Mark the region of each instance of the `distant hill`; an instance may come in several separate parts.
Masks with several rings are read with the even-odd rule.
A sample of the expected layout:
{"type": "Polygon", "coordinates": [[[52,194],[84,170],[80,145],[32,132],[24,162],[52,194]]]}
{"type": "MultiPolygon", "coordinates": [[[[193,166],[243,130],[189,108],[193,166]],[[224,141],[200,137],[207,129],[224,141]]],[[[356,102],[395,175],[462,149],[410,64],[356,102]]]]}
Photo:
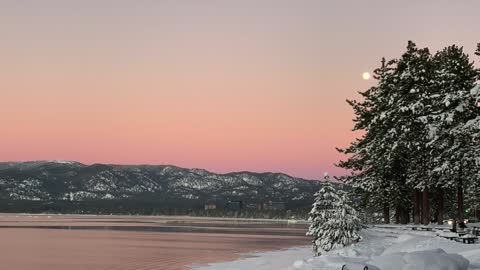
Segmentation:
{"type": "Polygon", "coordinates": [[[312,203],[314,193],[319,190],[321,182],[296,178],[280,173],[265,173],[239,172],[223,174],[212,173],[201,169],[189,169],[172,166],[134,165],[119,165],[101,164],[85,165],[77,162],[65,161],[33,161],[31,162],[6,162],[0,163],[0,211],[38,211],[39,209],[64,208],[79,210],[83,207],[93,207],[107,204],[113,207],[196,208],[202,208],[205,203],[210,200],[216,201],[220,207],[228,201],[241,201],[246,205],[258,205],[268,201],[283,202],[288,209],[307,207],[312,203]]]}

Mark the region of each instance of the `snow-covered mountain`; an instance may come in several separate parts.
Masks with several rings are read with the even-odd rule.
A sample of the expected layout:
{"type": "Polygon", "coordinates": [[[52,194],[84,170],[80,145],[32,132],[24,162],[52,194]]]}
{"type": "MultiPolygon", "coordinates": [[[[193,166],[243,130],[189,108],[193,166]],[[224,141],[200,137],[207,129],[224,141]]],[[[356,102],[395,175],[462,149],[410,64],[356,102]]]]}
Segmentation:
{"type": "Polygon", "coordinates": [[[0,200],[15,201],[40,201],[44,202],[63,201],[121,200],[158,202],[167,207],[176,207],[177,203],[192,205],[202,205],[208,200],[214,199],[219,201],[240,200],[246,203],[261,203],[267,201],[281,201],[292,207],[300,207],[307,206],[313,201],[313,194],[320,188],[320,182],[296,178],[280,173],[263,173],[239,172],[224,174],[216,174],[200,169],[188,169],[171,166],[133,165],[117,165],[101,164],[85,165],[77,162],[65,161],[33,161],[31,162],[8,162],[0,163],[0,200]]]}

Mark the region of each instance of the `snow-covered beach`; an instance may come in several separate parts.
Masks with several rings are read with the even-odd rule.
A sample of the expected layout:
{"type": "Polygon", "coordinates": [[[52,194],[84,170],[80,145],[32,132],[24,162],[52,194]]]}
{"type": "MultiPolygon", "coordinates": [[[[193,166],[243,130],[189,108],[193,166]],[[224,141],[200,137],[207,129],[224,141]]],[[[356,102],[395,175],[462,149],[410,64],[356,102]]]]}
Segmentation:
{"type": "Polygon", "coordinates": [[[247,269],[264,270],[292,270],[296,269],[305,270],[339,270],[346,264],[369,265],[369,269],[393,270],[455,270],[480,269],[480,244],[466,244],[445,239],[437,236],[437,232],[427,232],[413,231],[408,228],[374,228],[361,231],[362,241],[356,244],[340,249],[333,250],[321,256],[314,257],[310,246],[299,247],[278,251],[249,254],[247,258],[231,262],[217,263],[206,266],[192,266],[193,270],[243,270],[247,269]]]}

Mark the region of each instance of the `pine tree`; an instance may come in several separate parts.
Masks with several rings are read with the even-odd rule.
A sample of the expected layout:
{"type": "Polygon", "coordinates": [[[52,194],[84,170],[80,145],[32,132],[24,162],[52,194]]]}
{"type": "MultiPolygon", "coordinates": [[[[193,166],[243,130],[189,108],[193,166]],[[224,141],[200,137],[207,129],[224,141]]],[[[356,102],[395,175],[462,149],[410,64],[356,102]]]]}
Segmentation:
{"type": "Polygon", "coordinates": [[[358,197],[360,197],[364,207],[373,208],[379,207],[383,208],[385,224],[389,222],[389,209],[390,205],[395,204],[394,199],[397,192],[397,187],[393,181],[389,178],[389,173],[382,162],[386,160],[385,156],[387,153],[384,148],[385,144],[382,140],[382,134],[388,132],[389,126],[383,122],[390,103],[388,94],[391,90],[389,84],[389,79],[394,68],[395,61],[386,61],[384,57],[381,62],[381,67],[374,71],[374,78],[378,81],[378,85],[371,88],[364,92],[359,92],[364,101],[346,100],[353,109],[356,117],[353,131],[361,130],[366,132],[363,137],[351,143],[349,147],[345,149],[336,149],[340,152],[349,155],[348,160],[338,162],[337,166],[350,170],[353,173],[339,179],[352,186],[358,197]]]}
{"type": "Polygon", "coordinates": [[[464,188],[478,180],[475,176],[479,170],[475,160],[479,153],[474,142],[474,138],[476,131],[472,123],[476,122],[480,114],[480,109],[476,104],[476,97],[473,89],[479,74],[467,55],[463,52],[463,48],[454,45],[446,48],[436,54],[433,59],[436,70],[435,79],[435,87],[438,91],[432,105],[432,114],[428,116],[431,136],[431,140],[428,144],[432,146],[434,168],[432,169],[431,174],[436,181],[435,185],[439,188],[457,190],[457,218],[463,220],[464,209],[463,204],[464,188]]]}
{"type": "Polygon", "coordinates": [[[347,160],[339,163],[339,167],[352,170],[353,174],[342,179],[356,188],[368,193],[372,200],[383,205],[386,222],[388,218],[388,206],[395,207],[397,223],[407,223],[409,219],[410,198],[411,188],[418,185],[420,181],[424,182],[425,171],[415,165],[425,163],[415,161],[424,158],[421,154],[426,141],[426,135],[425,124],[417,117],[422,115],[427,102],[425,98],[430,91],[432,70],[430,60],[431,56],[428,49],[418,49],[414,43],[410,41],[405,52],[400,59],[390,61],[386,64],[382,59],[382,67],[375,71],[378,85],[360,94],[366,100],[362,102],[349,101],[356,115],[354,130],[362,130],[366,132],[364,136],[351,144],[349,148],[338,151],[351,155],[347,160]],[[416,177],[409,177],[412,172],[416,172],[416,177]]]}
{"type": "MultiPolygon", "coordinates": [[[[414,43],[409,41],[406,51],[398,61],[396,68],[392,75],[391,81],[392,93],[390,93],[392,106],[389,107],[387,121],[391,124],[391,129],[386,135],[386,143],[390,157],[388,166],[393,173],[392,177],[399,186],[403,187],[401,195],[407,200],[403,201],[398,200],[397,209],[404,217],[403,224],[409,220],[404,218],[408,213],[412,189],[424,192],[424,202],[428,204],[428,184],[425,166],[428,159],[428,152],[425,148],[427,130],[424,123],[420,118],[428,107],[429,102],[428,98],[432,90],[431,83],[432,72],[431,57],[428,48],[418,49],[414,43]]],[[[428,213],[429,205],[425,204],[425,212],[424,222],[428,223],[430,219],[428,213]]]]}
{"type": "Polygon", "coordinates": [[[312,244],[315,255],[318,256],[325,252],[354,243],[360,240],[359,231],[361,227],[359,218],[356,211],[351,206],[345,192],[335,189],[329,181],[329,176],[325,173],[325,182],[321,190],[315,194],[315,201],[309,215],[310,226],[307,235],[313,236],[312,244]]]}
{"type": "Polygon", "coordinates": [[[477,84],[471,91],[470,93],[478,110],[476,117],[468,121],[455,132],[462,135],[468,134],[471,139],[470,142],[470,146],[468,149],[469,155],[467,155],[468,164],[472,167],[467,178],[465,200],[470,211],[473,211],[475,217],[480,218],[477,214],[480,209],[480,84],[477,84]]]}
{"type": "MultiPolygon", "coordinates": [[[[472,213],[473,213],[473,216],[479,218],[475,215],[477,215],[477,211],[479,211],[480,209],[480,180],[479,181],[475,181],[471,183],[467,186],[466,190],[465,199],[467,205],[468,205],[467,209],[472,213]]],[[[476,175],[477,179],[480,179],[480,176],[480,175],[476,175]]]]}
{"type": "MultiPolygon", "coordinates": [[[[431,219],[429,202],[436,202],[435,215],[441,224],[446,200],[454,199],[446,194],[457,193],[458,216],[461,220],[463,213],[463,192],[465,187],[472,187],[479,182],[480,160],[480,85],[475,87],[475,81],[480,79],[480,74],[460,47],[450,46],[432,56],[427,48],[419,50],[413,42],[409,42],[406,51],[398,60],[386,61],[382,59],[382,66],[374,72],[377,85],[363,92],[359,92],[363,101],[347,101],[355,112],[354,129],[363,131],[363,136],[351,143],[349,147],[336,150],[347,155],[347,159],[339,162],[337,166],[347,169],[352,173],[339,179],[352,186],[364,207],[383,208],[384,220],[388,223],[390,207],[394,207],[397,224],[409,222],[409,213],[413,202],[415,223],[420,222],[420,202],[422,202],[423,223],[428,224],[431,219]]],[[[467,190],[466,196],[469,201],[474,192],[467,190]]],[[[476,53],[480,56],[480,43],[476,53]]]]}

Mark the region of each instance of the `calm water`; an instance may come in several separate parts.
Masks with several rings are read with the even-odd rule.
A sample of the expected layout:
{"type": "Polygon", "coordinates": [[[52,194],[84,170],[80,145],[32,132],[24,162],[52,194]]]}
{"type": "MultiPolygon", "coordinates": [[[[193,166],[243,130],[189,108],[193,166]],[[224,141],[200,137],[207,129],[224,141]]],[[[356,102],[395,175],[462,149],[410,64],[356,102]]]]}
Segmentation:
{"type": "Polygon", "coordinates": [[[102,269],[116,270],[129,269],[140,269],[144,270],[157,269],[167,270],[174,269],[189,269],[189,266],[237,259],[243,253],[255,251],[265,251],[309,244],[309,239],[304,236],[307,225],[301,224],[271,223],[271,221],[210,219],[180,217],[139,217],[117,216],[66,216],[0,214],[0,261],[3,269],[16,270],[38,269],[43,270],[102,269]]]}

